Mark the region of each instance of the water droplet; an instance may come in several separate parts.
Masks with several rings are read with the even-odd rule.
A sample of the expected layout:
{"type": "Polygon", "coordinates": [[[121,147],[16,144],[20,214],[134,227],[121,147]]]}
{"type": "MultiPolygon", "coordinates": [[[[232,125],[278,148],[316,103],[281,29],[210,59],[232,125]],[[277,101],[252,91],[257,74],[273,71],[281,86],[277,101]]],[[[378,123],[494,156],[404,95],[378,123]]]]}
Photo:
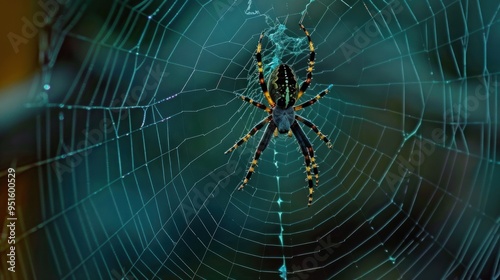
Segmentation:
{"type": "Polygon", "coordinates": [[[278,205],[281,206],[281,204],[283,201],[280,197],[277,201],[278,205]]]}

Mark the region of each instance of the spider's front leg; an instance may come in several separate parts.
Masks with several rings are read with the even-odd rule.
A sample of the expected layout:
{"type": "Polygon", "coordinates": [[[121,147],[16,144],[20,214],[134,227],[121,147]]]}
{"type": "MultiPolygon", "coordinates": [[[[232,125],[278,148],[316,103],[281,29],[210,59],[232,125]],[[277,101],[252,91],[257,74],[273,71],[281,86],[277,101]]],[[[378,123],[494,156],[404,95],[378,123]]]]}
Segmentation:
{"type": "Polygon", "coordinates": [[[259,38],[259,39],[255,56],[256,58],[259,75],[259,83],[261,87],[261,89],[266,99],[271,107],[274,108],[276,104],[275,103],[270,94],[268,90],[267,85],[264,78],[264,72],[263,67],[261,49],[262,51],[262,40],[264,35],[262,32],[259,38]]]}
{"type": "Polygon", "coordinates": [[[300,28],[302,29],[306,36],[308,40],[308,42],[310,53],[309,61],[308,65],[307,72],[306,80],[303,82],[297,95],[297,100],[302,96],[309,86],[311,82],[313,69],[315,62],[315,50],[314,45],[310,36],[309,32],[307,31],[302,23],[299,23],[300,28]]]}
{"type": "Polygon", "coordinates": [[[270,122],[263,135],[258,147],[252,160],[251,164],[245,177],[242,184],[238,189],[238,190],[242,190],[249,180],[254,171],[261,154],[265,149],[268,145],[272,136],[273,132],[276,128],[276,126],[274,122],[270,122]]]}

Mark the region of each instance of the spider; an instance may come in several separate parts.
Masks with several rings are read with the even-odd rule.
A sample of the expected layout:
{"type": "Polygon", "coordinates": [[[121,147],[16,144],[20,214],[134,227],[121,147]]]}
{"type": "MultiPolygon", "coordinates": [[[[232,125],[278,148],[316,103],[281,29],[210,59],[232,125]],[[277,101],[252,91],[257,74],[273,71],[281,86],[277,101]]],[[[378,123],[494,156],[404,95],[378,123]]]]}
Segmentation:
{"type": "Polygon", "coordinates": [[[228,154],[243,144],[253,135],[267,124],[268,125],[261,139],[250,166],[242,184],[237,189],[241,191],[248,182],[256,167],[261,154],[268,145],[272,135],[287,134],[291,137],[293,133],[297,140],[305,160],[306,178],[309,187],[308,206],[311,205],[313,198],[313,185],[311,171],[312,168],[316,181],[316,187],[319,182],[318,167],[315,160],[313,147],[298,123],[302,123],[314,131],[326,144],[328,148],[332,148],[332,145],[328,138],[310,121],[294,113],[313,104],[328,93],[331,89],[332,85],[310,100],[294,107],[296,102],[305,92],[311,82],[315,56],[315,49],[309,33],[301,23],[298,24],[307,37],[310,51],[310,55],[309,60],[306,79],[299,88],[297,77],[292,69],[286,64],[282,64],[275,68],[271,73],[268,83],[270,87],[269,91],[266,83],[264,79],[262,58],[261,51],[262,47],[261,44],[264,33],[260,35],[257,47],[256,54],[257,65],[259,74],[259,83],[263,93],[270,107],[244,96],[240,96],[243,100],[267,112],[268,116],[256,125],[243,137],[224,153],[228,154]]]}

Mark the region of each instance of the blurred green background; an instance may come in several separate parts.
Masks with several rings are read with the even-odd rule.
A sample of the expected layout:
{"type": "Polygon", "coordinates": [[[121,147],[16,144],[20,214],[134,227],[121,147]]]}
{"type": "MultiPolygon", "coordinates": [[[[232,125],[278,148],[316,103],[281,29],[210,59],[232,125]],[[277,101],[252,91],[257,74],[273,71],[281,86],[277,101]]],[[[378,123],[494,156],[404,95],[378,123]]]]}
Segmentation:
{"type": "MultiPolygon", "coordinates": [[[[0,243],[2,275],[7,279],[190,279],[267,279],[436,278],[498,278],[499,231],[498,88],[499,4],[494,1],[437,1],[430,3],[411,1],[136,1],[50,1],[9,3],[3,13],[0,88],[0,179],[5,182],[8,167],[17,169],[16,203],[18,221],[16,231],[17,273],[7,273],[7,227],[3,227],[0,243]],[[315,189],[313,205],[308,208],[303,159],[295,139],[283,136],[273,139],[261,158],[255,174],[243,192],[236,192],[262,135],[261,131],[230,155],[222,154],[267,114],[239,99],[240,94],[265,103],[258,82],[254,55],[259,35],[264,31],[263,50],[265,75],[280,63],[289,64],[303,82],[309,57],[307,41],[297,22],[302,22],[311,34],[316,50],[313,82],[301,101],[310,99],[333,83],[333,90],[317,103],[298,113],[314,122],[335,144],[331,151],[306,126],[302,126],[314,146],[320,173],[320,185],[315,189]]],[[[2,183],[0,201],[6,206],[7,183],[2,183]]]]}

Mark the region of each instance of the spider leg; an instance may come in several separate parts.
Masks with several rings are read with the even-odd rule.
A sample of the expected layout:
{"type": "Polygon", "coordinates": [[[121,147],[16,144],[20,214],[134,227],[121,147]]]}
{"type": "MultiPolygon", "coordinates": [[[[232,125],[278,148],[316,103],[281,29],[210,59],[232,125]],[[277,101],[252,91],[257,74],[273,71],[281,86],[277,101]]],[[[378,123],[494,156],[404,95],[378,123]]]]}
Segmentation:
{"type": "Polygon", "coordinates": [[[263,110],[271,114],[272,113],[272,109],[269,108],[263,104],[255,101],[252,99],[245,96],[241,96],[242,99],[247,102],[257,107],[258,108],[263,110]]]}
{"type": "Polygon", "coordinates": [[[223,154],[227,154],[231,152],[246,142],[252,136],[266,124],[272,120],[272,115],[270,115],[267,117],[251,129],[250,132],[243,137],[230,148],[223,154]]]}
{"type": "Polygon", "coordinates": [[[267,85],[264,79],[263,68],[261,50],[262,49],[261,42],[264,35],[265,34],[261,33],[258,43],[256,53],[256,57],[259,74],[259,83],[263,92],[264,95],[271,107],[275,107],[275,103],[272,99],[268,90],[267,85]]]}
{"type": "Polygon", "coordinates": [[[319,178],[317,165],[315,161],[314,155],[314,151],[307,137],[296,121],[295,120],[291,127],[292,131],[295,136],[296,137],[304,157],[306,169],[306,174],[308,182],[309,192],[308,206],[312,205],[313,195],[313,185],[311,171],[311,164],[313,169],[316,180],[316,187],[319,182],[319,178]]]}
{"type": "Polygon", "coordinates": [[[253,158],[250,166],[243,182],[238,189],[238,190],[242,190],[249,180],[254,171],[261,154],[265,149],[269,143],[276,126],[273,121],[272,123],[271,121],[266,129],[263,136],[262,137],[258,147],[253,158]]]}
{"type": "Polygon", "coordinates": [[[324,141],[328,148],[332,149],[332,145],[330,141],[327,137],[327,136],[320,132],[316,125],[310,121],[298,115],[295,115],[295,119],[303,123],[310,128],[317,134],[320,139],[324,141]]]}
{"type": "Polygon", "coordinates": [[[331,90],[332,86],[331,84],[329,87],[313,98],[299,105],[295,106],[294,107],[294,111],[298,111],[315,103],[321,98],[323,97],[331,90]]]}
{"type": "Polygon", "coordinates": [[[299,91],[297,96],[297,100],[300,98],[307,89],[311,82],[315,56],[315,49],[309,33],[302,24],[303,23],[299,23],[300,28],[302,29],[307,37],[310,51],[310,56],[308,65],[307,72],[306,80],[302,83],[299,91]]]}

